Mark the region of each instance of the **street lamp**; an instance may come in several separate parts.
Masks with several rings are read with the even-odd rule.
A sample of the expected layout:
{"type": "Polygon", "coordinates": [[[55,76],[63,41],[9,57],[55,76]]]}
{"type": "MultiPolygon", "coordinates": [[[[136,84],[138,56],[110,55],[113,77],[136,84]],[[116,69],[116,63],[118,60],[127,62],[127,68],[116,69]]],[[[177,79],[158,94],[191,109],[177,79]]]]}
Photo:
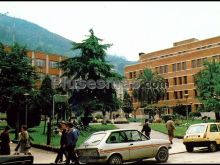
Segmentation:
{"type": "Polygon", "coordinates": [[[25,119],[25,124],[27,127],[27,98],[29,95],[29,93],[25,93],[24,95],[26,99],[26,106],[25,119]]]}
{"type": "Polygon", "coordinates": [[[189,95],[190,94],[185,93],[187,94],[184,94],[184,96],[186,99],[186,112],[187,124],[187,128],[188,126],[188,110],[187,99],[189,95]]]}

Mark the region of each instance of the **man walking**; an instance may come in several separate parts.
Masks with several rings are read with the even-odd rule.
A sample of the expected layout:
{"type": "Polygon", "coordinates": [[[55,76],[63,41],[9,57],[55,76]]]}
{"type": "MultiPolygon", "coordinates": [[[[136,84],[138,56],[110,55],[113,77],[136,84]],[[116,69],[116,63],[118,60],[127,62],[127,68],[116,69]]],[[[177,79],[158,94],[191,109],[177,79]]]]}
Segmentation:
{"type": "Polygon", "coordinates": [[[145,135],[150,138],[150,135],[151,129],[149,125],[148,119],[145,119],[145,123],[144,124],[141,132],[143,132],[141,133],[145,132],[145,135]]]}
{"type": "Polygon", "coordinates": [[[169,140],[171,144],[173,144],[172,139],[173,141],[174,135],[175,126],[173,125],[175,125],[173,121],[172,122],[172,117],[170,117],[166,124],[166,127],[168,131],[169,140]]]}
{"type": "Polygon", "coordinates": [[[66,132],[67,141],[66,150],[68,154],[66,162],[66,164],[69,164],[71,159],[72,162],[75,162],[75,164],[79,164],[79,161],[77,155],[76,157],[75,149],[78,138],[78,131],[74,131],[73,128],[73,124],[70,122],[69,121],[66,125],[67,134],[66,132]]]}

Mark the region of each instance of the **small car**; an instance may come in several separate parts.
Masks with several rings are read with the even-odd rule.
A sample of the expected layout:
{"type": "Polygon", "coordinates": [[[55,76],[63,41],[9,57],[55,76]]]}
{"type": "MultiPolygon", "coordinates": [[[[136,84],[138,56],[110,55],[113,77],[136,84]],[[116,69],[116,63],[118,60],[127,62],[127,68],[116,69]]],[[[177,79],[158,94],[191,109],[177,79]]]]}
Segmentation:
{"type": "Polygon", "coordinates": [[[13,164],[33,164],[34,158],[32,155],[0,155],[0,164],[3,164],[1,165],[6,164],[4,165],[8,164],[12,165],[13,164]]]}
{"type": "Polygon", "coordinates": [[[155,157],[158,162],[167,162],[169,155],[169,149],[171,148],[171,144],[168,140],[160,139],[150,139],[139,131],[132,129],[115,129],[117,130],[112,130],[97,132],[92,134],[81,146],[76,149],[77,154],[81,163],[100,163],[117,164],[121,164],[128,161],[139,160],[150,158],[154,158],[155,157]]]}
{"type": "Polygon", "coordinates": [[[203,123],[199,124],[194,124],[189,127],[183,139],[183,144],[185,145],[187,152],[193,152],[194,147],[208,147],[209,151],[214,152],[218,149],[218,145],[220,145],[220,123],[203,123]]]}

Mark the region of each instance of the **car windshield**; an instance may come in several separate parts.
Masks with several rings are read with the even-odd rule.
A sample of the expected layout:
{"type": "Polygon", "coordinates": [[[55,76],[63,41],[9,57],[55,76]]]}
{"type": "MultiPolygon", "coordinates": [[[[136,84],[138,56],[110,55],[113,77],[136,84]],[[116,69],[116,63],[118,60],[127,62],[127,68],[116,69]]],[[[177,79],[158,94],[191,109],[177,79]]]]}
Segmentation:
{"type": "Polygon", "coordinates": [[[84,143],[84,145],[98,145],[104,137],[105,137],[106,133],[100,133],[96,134],[92,134],[84,143]]]}
{"type": "Polygon", "coordinates": [[[190,134],[203,133],[205,130],[206,126],[204,125],[195,125],[197,126],[192,126],[188,129],[187,133],[190,134]]]}

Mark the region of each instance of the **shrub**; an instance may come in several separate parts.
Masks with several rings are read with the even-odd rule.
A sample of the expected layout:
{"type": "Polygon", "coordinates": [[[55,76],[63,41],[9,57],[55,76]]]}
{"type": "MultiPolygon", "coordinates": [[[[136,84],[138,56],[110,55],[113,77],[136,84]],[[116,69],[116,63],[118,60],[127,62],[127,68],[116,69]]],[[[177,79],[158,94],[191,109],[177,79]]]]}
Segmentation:
{"type": "Polygon", "coordinates": [[[163,120],[160,118],[158,118],[154,120],[153,123],[162,123],[163,120]]]}
{"type": "Polygon", "coordinates": [[[98,114],[94,117],[97,119],[103,119],[103,115],[99,114],[98,114]]]}
{"type": "Polygon", "coordinates": [[[189,116],[194,118],[195,117],[201,117],[201,113],[199,112],[191,112],[190,111],[189,116]]]}
{"type": "Polygon", "coordinates": [[[175,120],[174,122],[176,126],[178,126],[182,124],[182,121],[180,120],[175,120]]]}
{"type": "Polygon", "coordinates": [[[164,115],[161,116],[161,117],[166,123],[168,121],[170,117],[174,118],[174,115],[168,114],[164,115]]]}

